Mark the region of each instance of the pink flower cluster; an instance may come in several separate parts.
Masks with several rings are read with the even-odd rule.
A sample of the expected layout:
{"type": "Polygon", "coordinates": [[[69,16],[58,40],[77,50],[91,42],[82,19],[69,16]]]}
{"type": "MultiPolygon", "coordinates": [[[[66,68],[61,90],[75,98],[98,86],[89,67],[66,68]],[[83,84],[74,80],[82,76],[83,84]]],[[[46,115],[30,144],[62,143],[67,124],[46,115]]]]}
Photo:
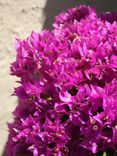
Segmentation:
{"type": "Polygon", "coordinates": [[[16,61],[11,64],[11,74],[20,77],[20,86],[15,89],[14,93],[19,99],[19,103],[14,113],[15,120],[13,124],[9,124],[9,129],[10,133],[7,145],[7,156],[101,156],[106,153],[109,156],[117,156],[117,142],[117,21],[117,14],[113,13],[104,13],[102,16],[98,17],[94,9],[83,5],[78,8],[70,9],[56,17],[53,30],[50,32],[46,30],[40,33],[33,32],[26,40],[16,40],[16,50],[17,52],[16,61]]]}

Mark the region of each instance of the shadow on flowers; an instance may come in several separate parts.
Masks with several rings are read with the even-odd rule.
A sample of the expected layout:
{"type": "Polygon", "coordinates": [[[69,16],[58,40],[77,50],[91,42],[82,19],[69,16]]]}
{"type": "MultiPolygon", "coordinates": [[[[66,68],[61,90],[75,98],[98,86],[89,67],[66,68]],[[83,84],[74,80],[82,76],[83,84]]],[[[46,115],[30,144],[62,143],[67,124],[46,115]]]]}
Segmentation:
{"type": "Polygon", "coordinates": [[[97,9],[98,12],[113,11],[117,11],[117,0],[105,0],[107,1],[103,0],[61,0],[63,1],[57,0],[47,0],[47,2],[45,8],[44,7],[45,21],[43,27],[43,28],[52,30],[52,24],[54,20],[54,17],[60,13],[60,12],[64,11],[69,8],[75,7],[76,6],[80,6],[78,5],[83,4],[93,6],[97,9]]]}
{"type": "Polygon", "coordinates": [[[47,0],[46,6],[45,6],[44,10],[45,18],[45,22],[43,28],[48,29],[52,30],[50,29],[52,29],[52,24],[54,20],[55,16],[57,16],[60,12],[64,11],[69,8],[76,7],[74,6],[79,6],[81,4],[85,4],[86,6],[87,2],[86,0],[61,0],[63,1],[57,0],[47,0]]]}
{"type": "Polygon", "coordinates": [[[5,151],[6,150],[4,150],[1,156],[6,156],[5,151]]]}

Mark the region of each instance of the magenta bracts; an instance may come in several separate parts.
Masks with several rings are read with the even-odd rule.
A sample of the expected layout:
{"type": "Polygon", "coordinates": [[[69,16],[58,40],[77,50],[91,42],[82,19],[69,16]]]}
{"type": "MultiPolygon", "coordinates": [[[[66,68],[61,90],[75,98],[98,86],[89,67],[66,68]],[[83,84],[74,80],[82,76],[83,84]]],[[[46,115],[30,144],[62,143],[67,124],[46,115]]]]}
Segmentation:
{"type": "Polygon", "coordinates": [[[98,16],[93,8],[82,5],[78,8],[70,9],[56,17],[53,26],[53,30],[50,32],[46,30],[39,33],[34,32],[25,40],[16,40],[16,61],[11,64],[11,74],[20,77],[19,87],[16,88],[13,95],[16,95],[19,99],[19,103],[14,113],[15,120],[13,124],[9,124],[9,139],[7,145],[7,156],[101,156],[106,153],[110,156],[116,156],[117,144],[117,21],[117,13],[103,13],[102,15],[98,16]]]}

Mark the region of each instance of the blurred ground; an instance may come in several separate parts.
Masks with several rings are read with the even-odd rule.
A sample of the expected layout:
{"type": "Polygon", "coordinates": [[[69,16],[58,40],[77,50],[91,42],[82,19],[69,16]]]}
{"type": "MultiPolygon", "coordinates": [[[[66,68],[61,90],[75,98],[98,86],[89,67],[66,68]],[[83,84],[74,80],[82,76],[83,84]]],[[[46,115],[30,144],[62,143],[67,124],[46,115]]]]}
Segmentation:
{"type": "Polygon", "coordinates": [[[9,68],[10,62],[12,62],[15,58],[15,53],[14,44],[15,38],[26,38],[31,32],[32,30],[40,32],[43,28],[45,28],[52,29],[51,25],[55,16],[60,12],[65,9],[68,8],[81,4],[81,2],[84,4],[88,4],[96,6],[98,11],[116,11],[117,5],[117,0],[63,0],[0,0],[0,156],[2,156],[2,153],[4,149],[4,146],[6,142],[8,133],[7,126],[6,122],[11,122],[13,118],[11,114],[11,113],[14,109],[15,108],[17,103],[17,99],[14,97],[10,97],[10,95],[13,91],[13,87],[17,86],[15,85],[16,78],[13,77],[9,75],[9,68]]]}
{"type": "Polygon", "coordinates": [[[14,97],[10,97],[10,95],[13,91],[13,87],[16,86],[15,82],[16,78],[13,78],[15,77],[9,75],[9,66],[11,61],[15,60],[15,51],[14,46],[15,38],[25,38],[29,35],[32,30],[39,31],[42,29],[44,21],[43,11],[46,1],[47,0],[0,0],[0,156],[1,156],[4,149],[4,146],[6,142],[8,133],[7,128],[7,122],[11,122],[12,121],[12,117],[11,113],[14,109],[17,103],[17,99],[14,97]]]}

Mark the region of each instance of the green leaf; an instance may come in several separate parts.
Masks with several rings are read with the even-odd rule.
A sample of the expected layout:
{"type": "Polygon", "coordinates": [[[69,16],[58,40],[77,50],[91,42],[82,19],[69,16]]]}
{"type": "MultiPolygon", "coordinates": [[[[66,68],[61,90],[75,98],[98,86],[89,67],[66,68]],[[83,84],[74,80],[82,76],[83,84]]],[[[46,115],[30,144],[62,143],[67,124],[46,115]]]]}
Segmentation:
{"type": "Polygon", "coordinates": [[[106,151],[105,153],[104,151],[103,156],[107,156],[106,151]]]}

